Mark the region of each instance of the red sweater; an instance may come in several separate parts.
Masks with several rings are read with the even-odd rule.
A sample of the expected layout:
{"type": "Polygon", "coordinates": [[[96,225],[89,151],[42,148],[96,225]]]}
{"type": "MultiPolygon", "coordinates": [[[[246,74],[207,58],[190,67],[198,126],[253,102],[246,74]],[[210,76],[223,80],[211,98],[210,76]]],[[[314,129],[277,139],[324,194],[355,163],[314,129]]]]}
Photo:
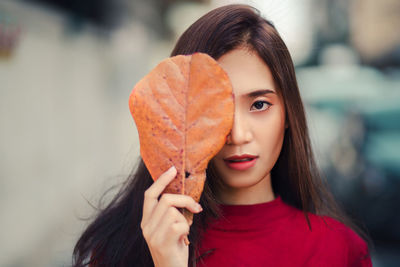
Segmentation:
{"type": "Polygon", "coordinates": [[[203,256],[199,262],[199,266],[215,267],[228,266],[232,267],[247,266],[332,266],[343,267],[348,266],[357,267],[372,266],[371,260],[366,243],[353,230],[341,223],[327,216],[318,216],[308,213],[312,229],[310,230],[303,212],[287,204],[278,196],[275,200],[265,203],[250,205],[221,205],[224,218],[211,223],[206,231],[200,244],[200,255],[213,249],[213,251],[203,256]]]}

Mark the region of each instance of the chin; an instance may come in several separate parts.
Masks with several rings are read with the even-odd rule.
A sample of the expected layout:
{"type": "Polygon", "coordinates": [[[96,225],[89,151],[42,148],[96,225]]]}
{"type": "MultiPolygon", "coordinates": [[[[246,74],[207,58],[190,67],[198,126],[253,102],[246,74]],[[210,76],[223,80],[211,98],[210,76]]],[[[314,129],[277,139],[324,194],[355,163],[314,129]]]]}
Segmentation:
{"type": "Polygon", "coordinates": [[[258,184],[262,181],[268,176],[269,170],[268,168],[260,168],[260,166],[265,166],[264,162],[260,162],[255,166],[251,169],[246,171],[238,171],[232,170],[226,167],[224,162],[220,159],[215,159],[211,161],[220,180],[224,187],[232,189],[240,189],[249,188],[254,186],[258,184]]]}
{"type": "Polygon", "coordinates": [[[223,184],[227,187],[230,188],[235,189],[248,188],[258,184],[261,181],[266,177],[262,175],[260,175],[254,176],[250,174],[244,174],[240,175],[231,175],[230,178],[226,178],[226,176],[220,176],[223,184]]]}

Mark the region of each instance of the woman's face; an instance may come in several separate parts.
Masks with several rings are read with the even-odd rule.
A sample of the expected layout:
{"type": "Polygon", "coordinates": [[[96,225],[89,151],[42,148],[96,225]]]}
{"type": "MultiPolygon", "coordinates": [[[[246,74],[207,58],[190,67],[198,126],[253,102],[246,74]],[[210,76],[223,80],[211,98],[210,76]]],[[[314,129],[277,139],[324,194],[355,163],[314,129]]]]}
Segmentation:
{"type": "MultiPolygon", "coordinates": [[[[257,187],[263,191],[266,186],[271,187],[270,180],[270,172],[278,158],[282,147],[285,129],[285,111],[283,102],[279,95],[269,68],[257,54],[244,48],[240,48],[229,52],[218,59],[219,64],[227,73],[233,86],[235,109],[233,127],[224,146],[212,160],[223,185],[221,189],[225,193],[257,187]]],[[[256,192],[261,190],[252,190],[256,192]]]]}

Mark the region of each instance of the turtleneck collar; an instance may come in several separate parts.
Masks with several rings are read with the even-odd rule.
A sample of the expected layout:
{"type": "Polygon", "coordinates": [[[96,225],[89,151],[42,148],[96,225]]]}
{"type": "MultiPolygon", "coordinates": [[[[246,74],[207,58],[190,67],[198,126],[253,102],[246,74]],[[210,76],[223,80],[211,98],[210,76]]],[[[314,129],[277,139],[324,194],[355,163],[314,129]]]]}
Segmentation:
{"type": "Polygon", "coordinates": [[[222,216],[210,224],[211,229],[222,231],[239,231],[258,230],[256,229],[264,230],[269,227],[277,227],[275,225],[279,220],[286,219],[295,214],[296,209],[282,201],[281,197],[279,195],[273,200],[268,202],[255,204],[237,205],[231,205],[221,204],[220,207],[222,216]]]}

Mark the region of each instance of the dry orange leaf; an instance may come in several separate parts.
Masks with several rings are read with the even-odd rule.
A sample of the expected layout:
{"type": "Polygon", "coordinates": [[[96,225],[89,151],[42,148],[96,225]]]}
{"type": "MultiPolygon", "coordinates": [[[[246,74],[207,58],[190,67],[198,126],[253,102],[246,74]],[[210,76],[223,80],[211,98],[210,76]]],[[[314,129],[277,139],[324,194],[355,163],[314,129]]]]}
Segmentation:
{"type": "Polygon", "coordinates": [[[140,153],[154,181],[173,165],[177,170],[177,175],[164,192],[190,195],[194,200],[199,201],[206,177],[205,171],[208,163],[212,158],[223,146],[232,126],[234,109],[232,86],[226,73],[212,57],[202,53],[185,56],[181,55],[165,59],[135,85],[129,99],[129,107],[138,129],[140,145],[140,153]]]}

